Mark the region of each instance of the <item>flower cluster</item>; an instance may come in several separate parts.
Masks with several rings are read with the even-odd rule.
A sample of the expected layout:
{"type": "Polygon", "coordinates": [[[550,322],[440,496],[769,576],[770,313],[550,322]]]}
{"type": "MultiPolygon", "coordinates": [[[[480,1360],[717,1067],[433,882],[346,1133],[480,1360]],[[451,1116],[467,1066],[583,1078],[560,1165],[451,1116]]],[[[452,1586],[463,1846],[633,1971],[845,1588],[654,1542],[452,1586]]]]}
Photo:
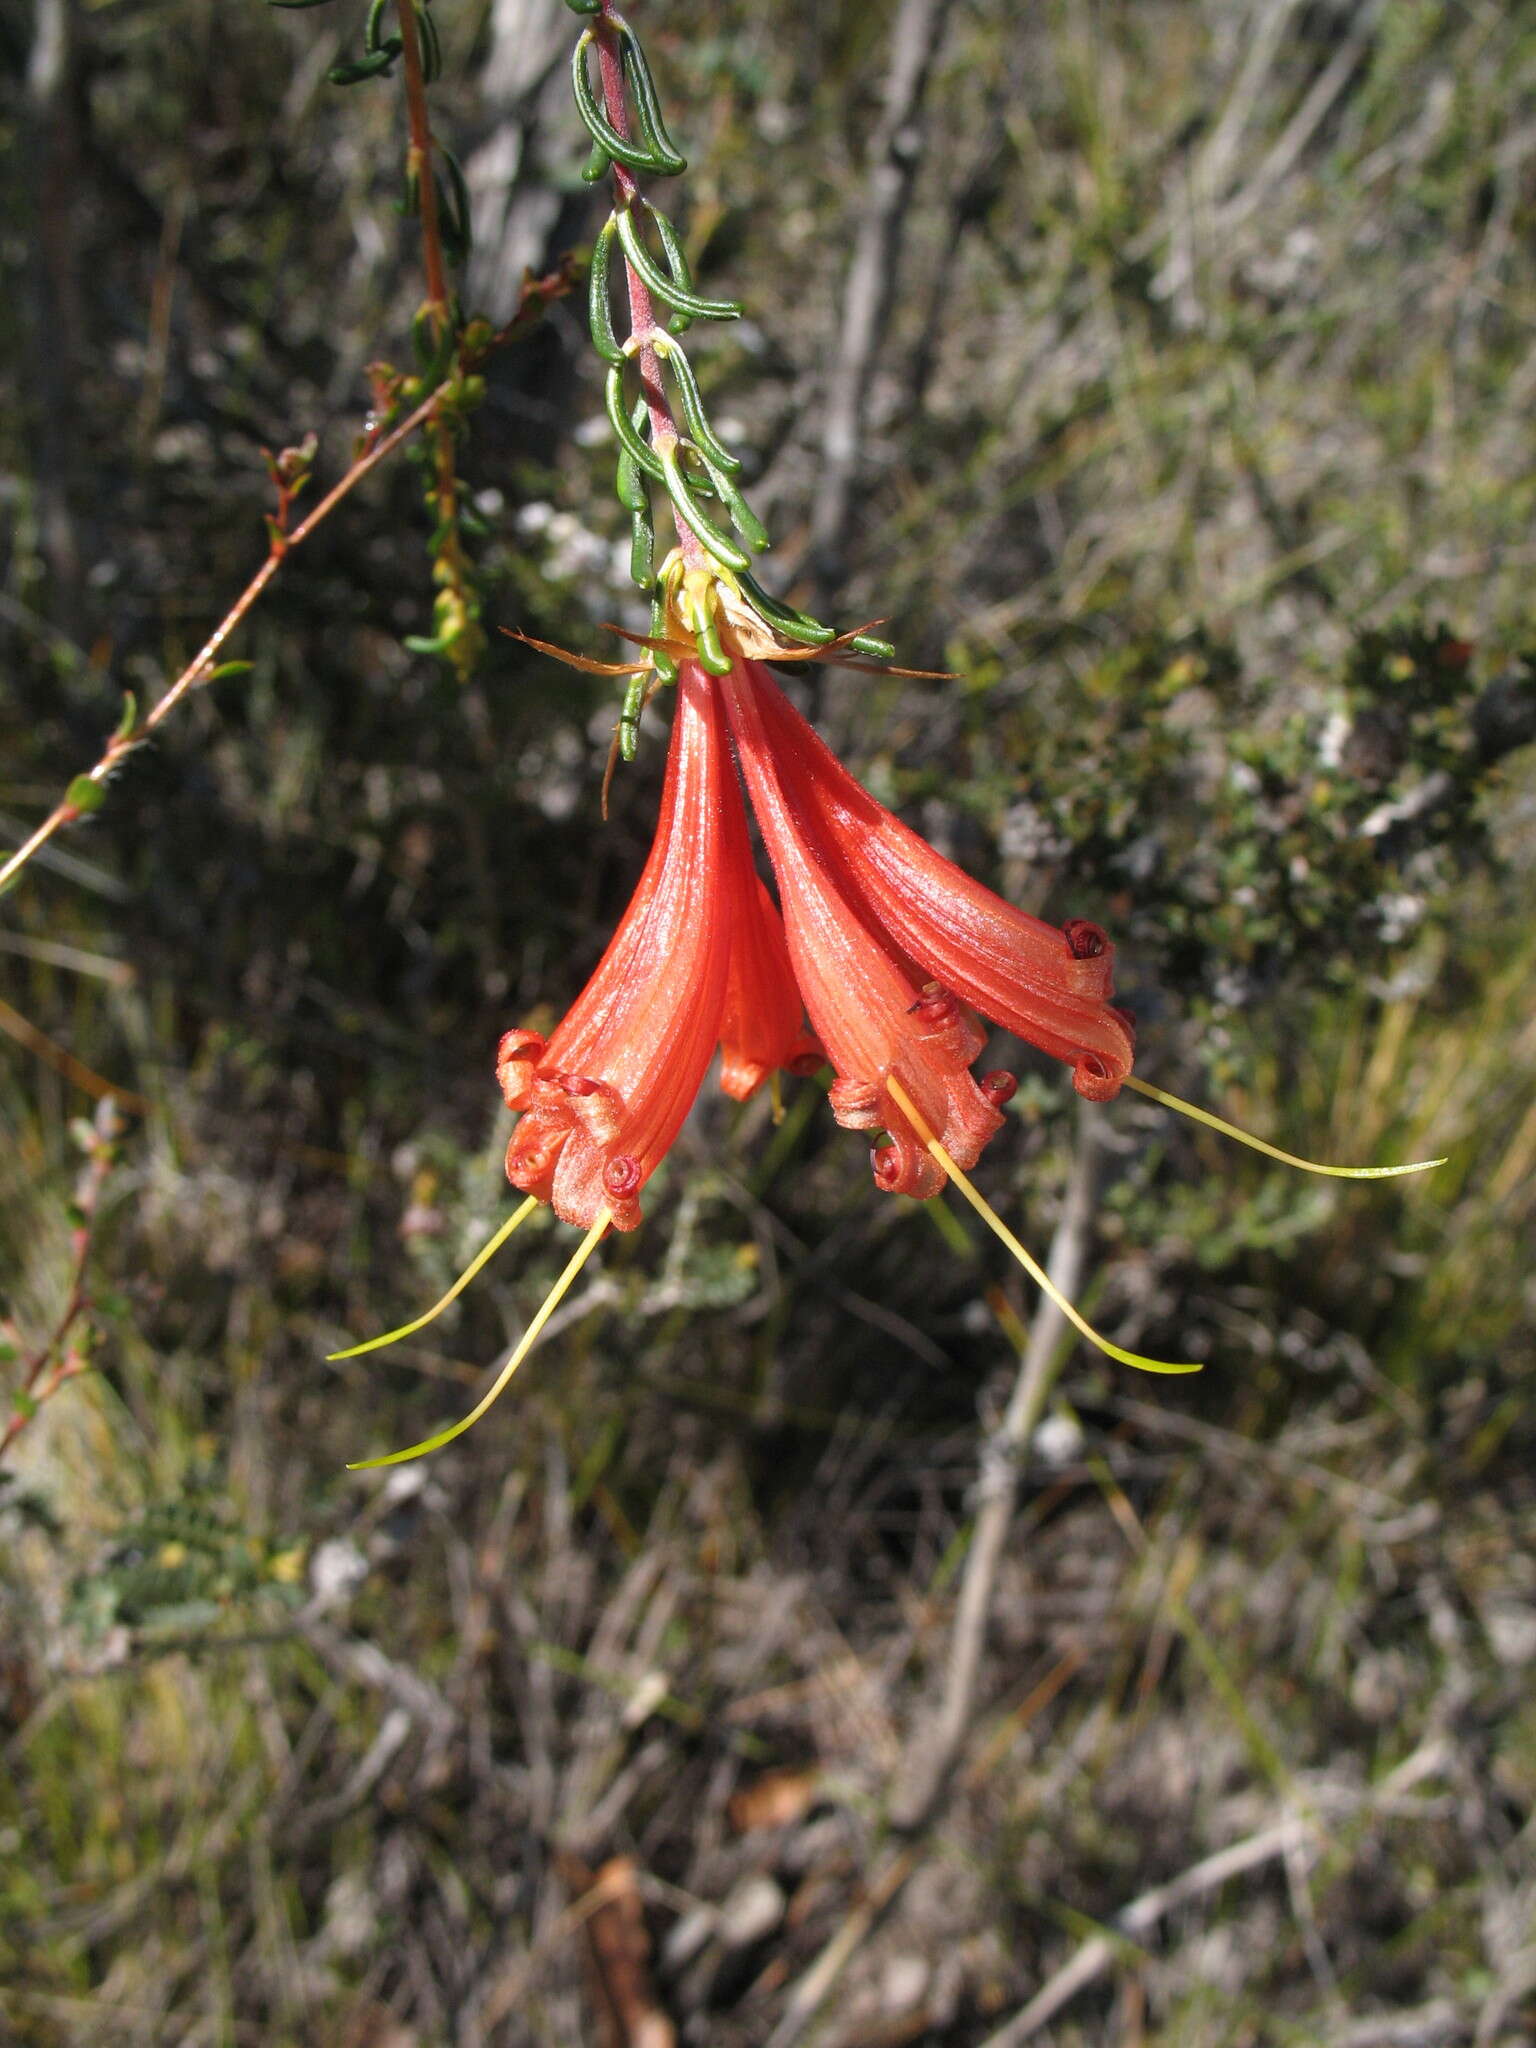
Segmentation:
{"type": "Polygon", "coordinates": [[[741,642],[721,605],[715,629],[730,658],[725,675],[708,673],[670,619],[677,660],[677,708],[655,842],[636,891],[596,972],[552,1036],[509,1030],[498,1048],[497,1073],[508,1107],[523,1113],[506,1155],[509,1180],[586,1229],[603,1209],[619,1230],[639,1223],[641,1191],[680,1129],[719,1046],[723,1089],[743,1100],[773,1072],[832,1068],[831,1109],[844,1127],[888,1134],[872,1155],[875,1183],[887,1191],[931,1197],[945,1182],[928,1146],[934,1136],[961,1168],[975,1164],[1016,1084],[1008,1072],[971,1073],[985,1043],[977,1012],[1069,1065],[1080,1094],[1108,1101],[1132,1067],[1131,1019],[1112,1005],[1113,948],[1099,926],[1077,919],[1060,929],[1011,906],[958,869],[879,804],[838,761],[741,642]],[[754,868],[737,764],[745,781],[778,888],[778,909],[754,868]],[[920,1112],[921,1130],[891,1095],[893,1076],[920,1112]]]}
{"type": "Polygon", "coordinates": [[[373,1349],[430,1322],[539,1203],[586,1233],[491,1387],[467,1417],[423,1443],[366,1464],[400,1463],[457,1437],[497,1398],[606,1232],[639,1224],[642,1192],[680,1131],[718,1050],[722,1088],[742,1100],[779,1072],[833,1071],[829,1104],[842,1126],[875,1134],[871,1168],[878,1188],[928,1199],[952,1182],[1076,1328],[1110,1356],[1154,1372],[1196,1371],[1130,1354],[1093,1331],[967,1179],[1017,1086],[1009,1072],[975,1073],[987,1019],[1067,1065],[1081,1097],[1106,1103],[1127,1085],[1292,1164],[1363,1177],[1418,1170],[1314,1168],[1133,1077],[1133,1019],[1113,1003],[1113,949],[1104,931],[1083,918],[1055,927],[1010,905],[941,856],[860,786],[789,702],[765,664],[835,659],[864,667],[894,651],[865,630],[842,635],[766,592],[750,573],[750,557],[769,541],[734,479],[742,467],[709,425],[695,378],[675,338],[695,319],[736,319],[741,306],[697,293],[677,230],[637,189],[636,173],[675,177],[686,165],[667,134],[639,42],[609,0],[567,0],[587,20],[574,55],[572,85],[594,148],[587,176],[613,175],[615,207],[594,251],[588,304],[594,345],[607,366],[606,405],[620,448],[616,490],[633,523],[632,577],[651,600],[651,629],[634,660],[610,665],[545,649],[580,668],[626,678],[628,688],[610,762],[632,756],[640,709],[659,685],[676,684],[676,710],[655,841],[631,902],[588,984],[551,1035],[513,1028],[499,1041],[496,1076],[517,1121],[507,1152],[507,1176],[526,1198],[431,1311],[337,1358],[373,1349]],[[652,493],[665,493],[679,543],[656,569],[652,493]],[[754,865],[743,783],[778,887],[776,905],[754,865]],[[616,329],[609,271],[622,248],[628,333],[616,329]],[[601,99],[587,66],[595,50],[601,99]]]}
{"type": "Polygon", "coordinates": [[[1016,1078],[1002,1069],[975,1075],[988,1019],[1067,1065],[1081,1097],[1105,1103],[1127,1085],[1263,1152],[1314,1172],[1375,1179],[1420,1168],[1334,1168],[1296,1158],[1133,1076],[1134,1020],[1113,1002],[1113,947],[1101,927],[1083,918],[1057,927],[1015,908],[946,859],[863,788],[791,704],[764,662],[848,659],[848,636],[818,651],[779,641],[728,572],[689,565],[679,553],[662,568],[661,633],[640,641],[640,659],[613,665],[562,654],[574,666],[641,678],[647,696],[661,674],[676,679],[676,706],[655,840],[633,896],[596,970],[552,1034],[516,1027],[501,1036],[495,1068],[505,1102],[519,1117],[506,1152],[507,1177],[527,1197],[434,1308],[404,1327],[334,1356],[351,1357],[417,1330],[440,1312],[539,1204],[586,1234],[489,1390],[467,1417],[423,1443],[364,1464],[393,1464],[449,1442],[483,1414],[510,1379],[603,1236],[642,1221],[641,1193],[678,1135],[718,1052],[722,1089],[740,1101],[780,1073],[833,1072],[828,1102],[841,1125],[877,1135],[870,1161],[877,1188],[929,1199],[952,1182],[1081,1334],[1109,1356],[1147,1371],[1197,1371],[1129,1352],[1094,1331],[987,1203],[967,1174],[1001,1124],[1016,1078]],[[754,864],[743,783],[778,887],[777,906],[754,864]]]}

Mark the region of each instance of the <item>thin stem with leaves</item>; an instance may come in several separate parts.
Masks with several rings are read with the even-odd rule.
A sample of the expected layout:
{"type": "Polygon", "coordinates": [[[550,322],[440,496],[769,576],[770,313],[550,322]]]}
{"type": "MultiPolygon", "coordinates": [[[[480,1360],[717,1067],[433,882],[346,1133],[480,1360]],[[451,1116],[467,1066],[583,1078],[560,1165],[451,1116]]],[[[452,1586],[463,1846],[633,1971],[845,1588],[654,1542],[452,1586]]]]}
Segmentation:
{"type": "MultiPolygon", "coordinates": [[[[572,83],[578,112],[591,137],[592,151],[583,176],[592,182],[611,172],[616,203],[594,246],[589,283],[589,317],[593,345],[607,366],[605,403],[620,448],[615,491],[632,519],[631,579],[652,599],[652,641],[664,635],[666,578],[677,567],[724,584],[758,616],[768,636],[804,647],[826,647],[838,637],[833,629],[765,591],[752,573],[752,560],[771,543],[736,482],[743,466],[709,422],[700,386],[679,339],[695,321],[731,321],[742,316],[741,302],[708,297],[697,290],[682,236],[668,215],[640,191],[639,173],[676,178],[687,166],[667,130],[645,53],[632,27],[609,0],[566,0],[586,23],[573,54],[572,83]],[[658,488],[666,494],[677,548],[657,570],[652,498],[658,488]],[[622,336],[616,327],[611,282],[615,250],[623,266],[628,327],[622,336]],[[597,89],[588,59],[596,51],[597,89]]],[[[617,735],[622,758],[633,759],[640,701],[646,688],[674,680],[676,663],[662,650],[629,688],[617,735]]],[[[854,635],[849,644],[855,652],[887,660],[894,650],[870,635],[854,635]]]]}
{"type": "Polygon", "coordinates": [[[309,473],[305,461],[302,478],[290,458],[303,456],[308,443],[273,458],[273,473],[278,479],[278,510],[268,518],[269,553],[199,650],[142,718],[134,695],[125,692],[123,716],[96,762],[71,780],[62,798],[27,838],[0,866],[0,893],[11,886],[59,831],[102,809],[108,784],[124,768],[130,755],[146,741],[195,688],[245,672],[249,665],[218,660],[227,642],[258,601],[291,553],[306,541],[366,476],[444,410],[459,407],[464,386],[490,351],[516,339],[537,320],[546,305],[570,291],[575,280],[569,264],[540,278],[525,280],[521,302],[508,325],[494,334],[484,324],[474,324],[465,333],[453,369],[403,417],[392,425],[375,415],[349,468],[296,528],[287,529],[288,510],[309,473]]]}

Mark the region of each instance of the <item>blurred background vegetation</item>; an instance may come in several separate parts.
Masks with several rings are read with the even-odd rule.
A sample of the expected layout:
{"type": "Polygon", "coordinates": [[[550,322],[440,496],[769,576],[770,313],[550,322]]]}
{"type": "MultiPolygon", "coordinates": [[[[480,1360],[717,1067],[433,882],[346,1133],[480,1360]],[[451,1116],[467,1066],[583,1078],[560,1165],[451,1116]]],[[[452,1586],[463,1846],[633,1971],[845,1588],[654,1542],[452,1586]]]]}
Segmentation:
{"type": "MultiPolygon", "coordinates": [[[[915,0],[861,7],[653,0],[639,22],[690,171],[681,210],[699,279],[750,309],[697,356],[777,544],[769,579],[849,626],[887,617],[904,661],[958,672],[940,685],[822,672],[800,695],[876,793],[1015,901],[1112,928],[1146,1073],[1313,1157],[1451,1159],[1428,1179],[1363,1187],[1303,1180],[1125,1097],[1100,1122],[1108,1164],[1085,1305],[1122,1342],[1209,1364],[1198,1380],[1143,1382],[1077,1350],[1027,1451],[961,1768],[923,1830],[892,1830],[947,1665],[983,1438],[1007,1396],[1031,1302],[968,1215],[881,1198],[811,1084],[792,1084],[786,1122],[706,1093],[631,1237],[606,1248],[510,1397],[451,1452],[386,1476],[342,1470],[457,1413],[564,1262],[569,1234],[541,1218],[452,1314],[398,1351],[334,1366],[323,1355],[432,1299],[507,1206],[491,1055],[502,1028],[557,1016],[598,954],[649,843],[667,707],[598,822],[612,696],[496,634],[472,679],[403,646],[433,615],[419,475],[404,456],[371,478],[289,563],[232,648],[253,670],[199,693],[0,905],[0,1282],[17,1354],[43,1342],[67,1303],[89,1092],[59,1070],[59,1049],[134,1097],[96,1212],[90,1362],[17,1436],[0,1471],[0,2041],[81,2044],[947,2043],[1516,2047],[1536,2037],[1536,1613],[1532,1457],[1536,539],[1536,12],[1487,0],[915,0]],[[847,281],[860,247],[880,288],[860,312],[847,281]]],[[[360,7],[277,13],[252,0],[0,0],[1,829],[15,844],[97,754],[129,688],[148,701],[193,653],[264,552],[265,448],[318,434],[321,481],[345,468],[377,358],[403,363],[422,288],[414,224],[399,217],[399,88],[325,84],[360,39],[360,7]]],[[[464,452],[486,620],[606,655],[601,621],[636,622],[595,366],[572,301],[498,357],[464,452]]],[[[600,222],[565,72],[576,22],[559,0],[435,0],[447,64],[432,105],[475,195],[466,306],[505,318],[523,265],[544,269],[600,222]]],[[[1061,1074],[1024,1057],[1027,1079],[981,1181],[1043,1253],[1079,1142],[1061,1074]]]]}

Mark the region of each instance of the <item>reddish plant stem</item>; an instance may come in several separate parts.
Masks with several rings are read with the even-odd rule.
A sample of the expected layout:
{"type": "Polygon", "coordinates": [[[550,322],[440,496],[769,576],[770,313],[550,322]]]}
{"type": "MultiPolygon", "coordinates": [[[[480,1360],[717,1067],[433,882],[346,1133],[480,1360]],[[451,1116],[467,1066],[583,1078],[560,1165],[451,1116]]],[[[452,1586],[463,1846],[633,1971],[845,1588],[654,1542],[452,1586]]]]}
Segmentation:
{"type": "MultiPolygon", "coordinates": [[[[414,0],[398,0],[397,11],[402,48],[401,55],[410,136],[408,166],[417,183],[427,298],[439,339],[447,329],[451,315],[433,158],[433,144],[414,0]]],[[[456,519],[458,487],[453,432],[446,422],[436,421],[432,429],[435,457],[437,522],[449,535],[446,548],[456,579],[461,580],[464,566],[456,519]]]]}
{"type": "MultiPolygon", "coordinates": [[[[191,690],[207,680],[216,656],[267,586],[290,551],[306,539],[367,474],[433,417],[453,386],[451,377],[431,393],[402,421],[380,437],[372,429],[363,452],[292,533],[277,535],[265,560],[205,644],[146,717],[127,734],[116,734],[85,778],[99,785],[106,781],[128,751],[149,736],[191,690]]],[[[459,367],[469,369],[491,351],[520,337],[544,305],[570,291],[576,278],[565,260],[558,269],[540,278],[526,275],[520,304],[508,323],[459,367]]],[[[82,808],[66,799],[60,802],[0,868],[1,891],[61,829],[81,817],[82,808]]]]}
{"type": "MultiPolygon", "coordinates": [[[[190,691],[205,680],[225,642],[259,598],[289,553],[304,541],[366,475],[436,413],[447,385],[438,388],[400,424],[371,444],[293,532],[281,537],[204,645],[139,725],[126,735],[115,735],[96,764],[87,773],[87,779],[100,786],[120,763],[123,755],[150,735],[190,691]]],[[[0,888],[4,887],[61,828],[82,816],[81,806],[62,800],[0,868],[0,888]]]]}
{"type": "Polygon", "coordinates": [[[91,1310],[86,1281],[100,1196],[114,1159],[113,1142],[119,1127],[114,1111],[104,1105],[97,1118],[98,1139],[91,1152],[85,1176],[76,1198],[81,1220],[72,1229],[70,1286],[64,1309],[46,1341],[30,1355],[22,1369],[19,1391],[24,1398],[0,1429],[0,1461],[39,1410],[66,1381],[89,1369],[89,1359],[82,1350],[68,1346],[71,1331],[91,1310]]]}
{"type": "MultiPolygon", "coordinates": [[[[593,21],[606,117],[620,137],[627,141],[632,137],[625,95],[622,58],[616,32],[609,21],[608,0],[604,0],[604,12],[593,21]]],[[[638,351],[639,379],[650,417],[652,447],[674,446],[680,437],[663,382],[659,357],[648,340],[642,339],[638,351]]],[[[656,331],[656,317],[651,292],[626,258],[625,265],[632,336],[647,337],[656,331]]],[[[614,159],[612,169],[619,206],[633,213],[640,196],[637,181],[627,166],[614,159]]],[[[707,560],[702,545],[674,508],[674,522],[683,556],[693,566],[703,566],[707,560]]]]}
{"type": "Polygon", "coordinates": [[[432,160],[433,146],[414,0],[399,0],[396,10],[402,47],[401,53],[410,137],[408,167],[417,184],[422,232],[427,299],[442,323],[447,321],[449,298],[437,202],[437,189],[432,160]]]}

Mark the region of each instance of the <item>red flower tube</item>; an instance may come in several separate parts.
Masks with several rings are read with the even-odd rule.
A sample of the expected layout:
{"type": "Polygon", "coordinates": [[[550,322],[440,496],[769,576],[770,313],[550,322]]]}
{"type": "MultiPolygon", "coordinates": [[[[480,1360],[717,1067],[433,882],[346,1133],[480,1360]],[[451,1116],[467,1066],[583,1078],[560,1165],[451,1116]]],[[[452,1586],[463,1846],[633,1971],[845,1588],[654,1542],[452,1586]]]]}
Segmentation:
{"type": "Polygon", "coordinates": [[[789,957],[814,1028],[838,1074],[830,1098],[835,1116],[848,1128],[888,1130],[894,1143],[874,1153],[875,1178],[883,1189],[925,1197],[938,1193],[945,1180],[909,1116],[896,1104],[887,1084],[894,1074],[955,1161],[970,1166],[1002,1121],[994,1096],[1004,1094],[1001,1076],[990,1094],[967,1071],[985,1042],[980,1028],[947,991],[917,981],[866,910],[843,891],[836,855],[812,819],[801,815],[785,791],[780,753],[771,743],[762,710],[762,691],[744,664],[719,681],[755,812],[779,886],[789,957]]]}
{"type": "Polygon", "coordinates": [[[550,1038],[521,1029],[505,1033],[498,1048],[497,1073],[508,1107],[524,1112],[509,1144],[506,1173],[515,1186],[551,1204],[565,1221],[590,1229],[605,1208],[617,1229],[633,1229],[640,1219],[639,1193],[677,1135],[699,1090],[721,1034],[734,931],[759,911],[746,886],[757,879],[749,866],[725,857],[733,806],[742,843],[741,801],[717,698],[706,675],[692,668],[681,679],[656,837],[640,881],[610,945],[587,985],[550,1038]]]}
{"type": "Polygon", "coordinates": [[[804,1026],[804,1007],[787,948],[783,921],[754,865],[744,809],[733,772],[730,798],[723,807],[721,856],[726,894],[734,909],[720,1039],[720,1086],[729,1097],[745,1101],[776,1068],[803,1074],[815,1073],[823,1063],[821,1048],[804,1026]]]}
{"type": "Polygon", "coordinates": [[[752,661],[744,674],[786,803],[805,826],[813,824],[832,861],[839,887],[916,967],[985,1016],[1072,1067],[1077,1091],[1092,1100],[1111,1100],[1130,1070],[1135,1047],[1127,1016],[1111,1006],[1113,947],[1099,926],[1075,919],[1059,929],[1011,905],[942,856],[866,791],[787,700],[766,669],[752,661]]]}

